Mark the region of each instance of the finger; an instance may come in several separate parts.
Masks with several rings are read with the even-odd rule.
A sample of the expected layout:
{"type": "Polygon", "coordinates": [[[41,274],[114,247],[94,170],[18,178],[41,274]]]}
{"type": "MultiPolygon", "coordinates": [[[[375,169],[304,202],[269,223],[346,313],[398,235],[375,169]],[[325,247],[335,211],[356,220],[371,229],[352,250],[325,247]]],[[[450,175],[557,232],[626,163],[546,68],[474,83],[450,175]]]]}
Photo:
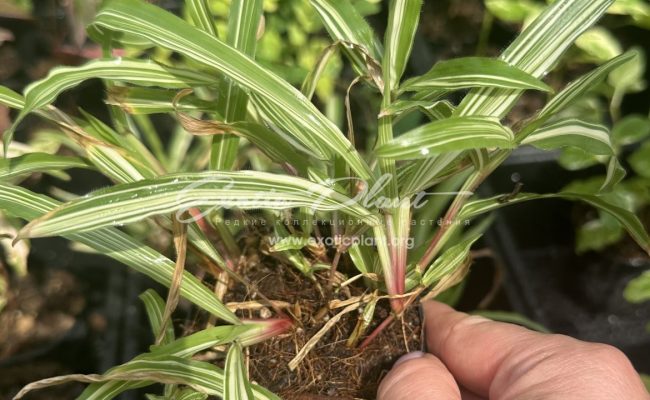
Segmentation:
{"type": "Polygon", "coordinates": [[[484,318],[460,313],[445,305],[437,302],[428,302],[423,304],[428,349],[442,361],[460,384],[477,395],[492,398],[522,398],[536,394],[552,393],[556,396],[564,394],[565,398],[608,398],[645,398],[640,380],[625,356],[610,346],[583,342],[564,336],[537,333],[516,325],[491,321],[484,318]],[[586,396],[585,390],[593,392],[593,397],[586,396]]]}
{"type": "Polygon", "coordinates": [[[392,369],[382,381],[379,388],[377,398],[379,400],[418,400],[422,399],[451,400],[461,400],[460,390],[453,377],[439,359],[432,355],[419,352],[410,353],[398,360],[392,369]]]}

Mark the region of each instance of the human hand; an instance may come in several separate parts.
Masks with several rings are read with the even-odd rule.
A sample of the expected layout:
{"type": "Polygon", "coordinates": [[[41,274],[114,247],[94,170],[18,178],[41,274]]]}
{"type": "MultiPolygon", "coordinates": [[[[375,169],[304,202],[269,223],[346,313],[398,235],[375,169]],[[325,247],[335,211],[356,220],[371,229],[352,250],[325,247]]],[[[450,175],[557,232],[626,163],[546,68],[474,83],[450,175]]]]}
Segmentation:
{"type": "Polygon", "coordinates": [[[584,400],[649,400],[650,396],[630,362],[620,350],[608,345],[584,342],[567,336],[534,332],[513,324],[496,322],[477,316],[471,316],[456,311],[444,304],[431,301],[423,304],[425,332],[428,350],[433,354],[417,352],[403,356],[383,380],[378,391],[378,400],[449,400],[453,399],[472,400],[484,399],[499,400],[584,400]]]}

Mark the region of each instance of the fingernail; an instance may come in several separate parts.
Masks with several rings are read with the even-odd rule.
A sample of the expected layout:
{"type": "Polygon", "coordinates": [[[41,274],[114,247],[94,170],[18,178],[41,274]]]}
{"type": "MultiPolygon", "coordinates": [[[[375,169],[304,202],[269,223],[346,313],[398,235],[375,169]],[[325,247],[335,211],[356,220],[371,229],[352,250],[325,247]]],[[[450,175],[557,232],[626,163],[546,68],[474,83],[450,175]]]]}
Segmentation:
{"type": "Polygon", "coordinates": [[[407,361],[414,359],[420,358],[425,356],[425,353],[421,351],[415,351],[410,353],[409,353],[402,356],[395,362],[394,367],[407,361]]]}

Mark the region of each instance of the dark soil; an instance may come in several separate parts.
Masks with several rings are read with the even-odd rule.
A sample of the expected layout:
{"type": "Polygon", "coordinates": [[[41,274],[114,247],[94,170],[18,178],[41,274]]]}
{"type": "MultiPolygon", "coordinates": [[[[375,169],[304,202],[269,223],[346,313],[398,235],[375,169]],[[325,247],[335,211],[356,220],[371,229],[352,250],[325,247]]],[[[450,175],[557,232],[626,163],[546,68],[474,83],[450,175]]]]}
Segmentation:
{"type": "MultiPolygon", "coordinates": [[[[289,371],[288,363],[312,336],[319,331],[328,318],[341,311],[341,309],[331,311],[318,321],[314,318],[330,299],[323,297],[315,286],[285,266],[273,270],[260,266],[248,272],[263,294],[272,299],[282,299],[300,307],[300,314],[297,318],[295,329],[283,337],[267,341],[251,348],[251,376],[257,382],[287,399],[311,399],[315,394],[332,398],[374,398],[380,381],[397,358],[407,352],[420,349],[420,323],[417,309],[411,307],[403,321],[394,323],[363,351],[347,347],[346,343],[360,316],[359,312],[348,313],[326,334],[295,371],[289,371]]],[[[380,302],[377,306],[374,326],[389,315],[388,301],[380,302]]],[[[350,291],[352,296],[363,294],[363,289],[352,287],[350,291]]],[[[346,295],[332,296],[345,300],[346,295]]]]}

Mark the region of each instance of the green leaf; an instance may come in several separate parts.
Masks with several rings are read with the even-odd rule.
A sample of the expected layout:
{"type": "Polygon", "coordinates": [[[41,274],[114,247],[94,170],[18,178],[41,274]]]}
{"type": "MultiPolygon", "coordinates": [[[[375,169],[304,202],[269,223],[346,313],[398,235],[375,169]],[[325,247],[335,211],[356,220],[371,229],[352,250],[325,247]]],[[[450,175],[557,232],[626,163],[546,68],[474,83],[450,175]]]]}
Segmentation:
{"type": "Polygon", "coordinates": [[[627,115],[615,124],[612,130],[612,140],[615,145],[622,146],[638,142],[650,136],[650,119],[641,115],[635,114],[627,115]]]}
{"type": "Polygon", "coordinates": [[[105,226],[123,224],[139,221],[149,216],[166,214],[194,207],[238,207],[244,209],[258,208],[277,209],[287,209],[297,207],[309,207],[315,210],[338,210],[373,226],[379,223],[377,215],[367,210],[349,198],[327,187],[299,178],[252,171],[220,172],[176,174],[125,184],[118,185],[97,191],[83,198],[69,202],[23,228],[21,237],[39,237],[94,230],[105,226]]]}
{"type": "Polygon", "coordinates": [[[385,51],[382,66],[386,88],[384,90],[391,91],[397,87],[406,67],[411,51],[416,30],[418,26],[422,1],[420,0],[391,0],[389,8],[388,25],[384,40],[385,51]]]}
{"type": "Polygon", "coordinates": [[[624,296],[629,302],[636,303],[641,303],[650,300],[650,271],[646,271],[639,276],[630,281],[624,291],[624,296]]]}
{"type": "Polygon", "coordinates": [[[612,217],[607,214],[605,214],[599,218],[589,221],[577,228],[575,250],[578,255],[591,250],[600,251],[610,245],[617,243],[623,238],[625,231],[621,225],[612,217]]]}
{"type": "Polygon", "coordinates": [[[486,0],[485,5],[488,11],[499,19],[513,23],[523,23],[529,16],[534,15],[541,11],[543,6],[537,2],[528,0],[486,0]]]}
{"type": "Polygon", "coordinates": [[[529,144],[542,149],[549,150],[569,146],[578,147],[589,153],[597,155],[614,155],[615,152],[610,141],[609,132],[605,126],[587,123],[576,119],[567,119],[550,124],[536,130],[522,141],[521,144],[529,144]]]}
{"type": "Polygon", "coordinates": [[[61,156],[44,153],[29,153],[17,157],[0,159],[0,181],[7,180],[12,177],[39,172],[49,172],[55,170],[63,170],[71,168],[82,168],[87,169],[93,167],[85,160],[78,157],[61,156]]]}
{"type": "Polygon", "coordinates": [[[515,146],[513,132],[499,123],[496,118],[474,117],[459,117],[436,121],[416,128],[402,135],[391,142],[376,149],[376,156],[397,159],[406,159],[427,158],[432,154],[453,151],[491,147],[510,148],[515,146]]]}
{"type": "Polygon", "coordinates": [[[580,170],[596,165],[600,163],[598,157],[579,148],[575,147],[568,147],[562,151],[558,159],[558,163],[564,168],[571,171],[580,170]]]}
{"type": "Polygon", "coordinates": [[[252,387],[248,380],[242,352],[240,344],[236,342],[231,345],[227,355],[224,372],[225,378],[225,387],[223,399],[226,400],[250,400],[254,399],[252,387]]]}
{"type": "Polygon", "coordinates": [[[629,51],[635,53],[637,56],[622,66],[611,73],[608,80],[609,84],[615,88],[615,95],[621,95],[625,93],[634,93],[643,90],[646,86],[644,79],[646,65],[645,54],[640,48],[629,51]]]}
{"type": "Polygon", "coordinates": [[[598,209],[611,215],[627,230],[630,235],[645,251],[650,253],[650,239],[641,222],[632,212],[612,204],[598,196],[581,193],[559,192],[560,193],[544,194],[521,193],[510,199],[504,200],[502,196],[497,196],[487,199],[477,200],[467,203],[461,210],[458,216],[459,219],[470,219],[484,213],[492,211],[507,205],[514,204],[526,201],[540,199],[559,198],[576,201],[582,201],[598,209]]]}
{"type": "Polygon", "coordinates": [[[491,87],[507,89],[533,89],[550,92],[551,88],[543,82],[518,68],[498,59],[478,57],[465,57],[436,63],[431,70],[421,76],[407,80],[400,87],[400,92],[430,90],[453,90],[477,87],[491,87]]]}
{"type": "MultiPolygon", "coordinates": [[[[114,228],[105,228],[88,233],[64,235],[68,239],[80,242],[124,264],[166,286],[170,285],[175,265],[172,261],[128,235],[114,228]]],[[[0,183],[0,208],[9,214],[29,221],[33,220],[58,207],[60,203],[46,196],[36,194],[26,189],[8,184],[0,183]]],[[[205,286],[191,274],[185,273],[181,290],[181,295],[200,307],[220,318],[230,323],[236,324],[240,323],[238,318],[221,303],[210,289],[205,286]]]]}
{"type": "Polygon", "coordinates": [[[97,28],[132,34],[147,38],[158,45],[177,52],[190,59],[217,70],[272,106],[273,115],[280,119],[292,123],[277,125],[290,130],[291,134],[314,152],[324,158],[328,158],[334,154],[340,154],[360,178],[367,180],[371,185],[374,181],[374,174],[338,128],[322,114],[297,90],[277,76],[253,61],[250,57],[215,38],[191,26],[181,19],[141,0],[110,0],[97,15],[94,24],[97,28]]]}
{"type": "Polygon", "coordinates": [[[645,141],[643,145],[628,157],[628,161],[631,167],[639,176],[650,179],[650,141],[645,141]]]}
{"type": "Polygon", "coordinates": [[[576,46],[585,52],[587,56],[585,61],[592,61],[598,63],[605,62],[623,53],[620,42],[614,37],[610,31],[602,27],[598,26],[592,28],[580,36],[576,41],[576,46]]]}
{"type": "Polygon", "coordinates": [[[466,260],[469,256],[471,247],[482,235],[478,234],[453,246],[448,249],[439,257],[435,260],[433,264],[426,269],[426,271],[422,277],[422,285],[426,287],[430,287],[439,280],[445,276],[450,274],[466,260]]]}

